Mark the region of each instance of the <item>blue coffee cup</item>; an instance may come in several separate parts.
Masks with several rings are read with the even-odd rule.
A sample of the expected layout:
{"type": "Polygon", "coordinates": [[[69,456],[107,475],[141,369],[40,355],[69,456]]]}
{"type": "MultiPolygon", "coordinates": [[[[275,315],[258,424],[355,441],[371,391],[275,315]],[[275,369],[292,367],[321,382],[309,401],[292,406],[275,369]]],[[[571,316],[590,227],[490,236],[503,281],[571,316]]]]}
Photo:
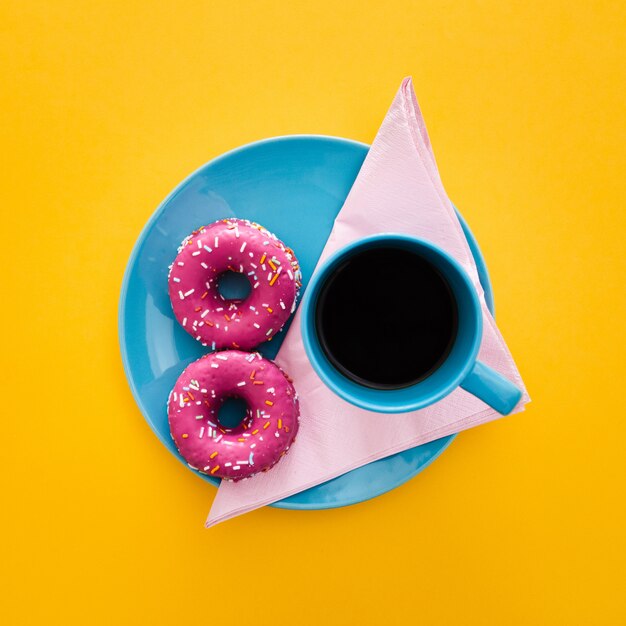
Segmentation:
{"type": "MultiPolygon", "coordinates": [[[[320,378],[335,394],[354,405],[370,411],[384,413],[399,413],[417,410],[437,402],[459,387],[472,394],[503,415],[509,414],[520,400],[522,393],[520,389],[492,368],[477,360],[483,329],[482,312],[477,293],[468,275],[457,261],[439,247],[425,240],[403,234],[380,234],[353,242],[336,253],[317,268],[307,288],[301,306],[301,325],[304,347],[311,364],[320,378]],[[456,308],[456,332],[446,356],[427,376],[415,383],[399,388],[374,388],[349,377],[328,356],[321,343],[316,322],[318,304],[325,285],[337,270],[358,254],[376,249],[398,249],[418,256],[432,266],[444,279],[452,293],[456,308]]],[[[373,339],[364,336],[363,341],[373,339]]]]}

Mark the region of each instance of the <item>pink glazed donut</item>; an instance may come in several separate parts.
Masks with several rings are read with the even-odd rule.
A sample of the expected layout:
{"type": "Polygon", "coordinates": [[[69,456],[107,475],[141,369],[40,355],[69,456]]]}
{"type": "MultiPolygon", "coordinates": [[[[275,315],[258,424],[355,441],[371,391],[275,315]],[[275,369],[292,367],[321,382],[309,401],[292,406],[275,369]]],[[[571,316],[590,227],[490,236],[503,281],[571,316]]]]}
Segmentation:
{"type": "Polygon", "coordinates": [[[180,453],[191,467],[203,473],[224,479],[237,481],[270,469],[289,449],[298,431],[299,403],[292,382],[280,368],[259,354],[233,350],[207,354],[188,366],[179,377],[168,399],[168,418],[172,437],[180,453]],[[224,428],[218,420],[219,408],[228,397],[242,398],[247,404],[247,412],[242,422],[234,428],[224,428]]]}
{"type": "Polygon", "coordinates": [[[175,316],[186,331],[205,346],[210,345],[213,349],[232,348],[250,349],[271,338],[281,329],[294,310],[301,282],[301,274],[295,254],[272,234],[261,226],[250,221],[232,218],[221,220],[196,230],[182,242],[168,276],[169,294],[175,316]],[[218,279],[229,270],[245,275],[252,284],[251,294],[243,300],[226,300],[218,290],[218,279]]]}

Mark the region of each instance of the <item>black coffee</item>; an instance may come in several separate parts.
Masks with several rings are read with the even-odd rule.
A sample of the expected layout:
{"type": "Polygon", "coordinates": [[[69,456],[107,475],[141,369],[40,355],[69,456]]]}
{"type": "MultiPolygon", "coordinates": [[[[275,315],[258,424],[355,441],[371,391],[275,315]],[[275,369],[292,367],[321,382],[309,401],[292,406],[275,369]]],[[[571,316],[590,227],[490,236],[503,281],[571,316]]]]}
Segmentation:
{"type": "Polygon", "coordinates": [[[343,374],[358,383],[375,389],[395,389],[405,387],[424,379],[438,368],[448,355],[457,333],[457,306],[449,285],[437,269],[420,256],[406,250],[390,247],[365,250],[344,261],[327,280],[320,291],[315,312],[316,329],[321,346],[330,362],[343,374]]]}

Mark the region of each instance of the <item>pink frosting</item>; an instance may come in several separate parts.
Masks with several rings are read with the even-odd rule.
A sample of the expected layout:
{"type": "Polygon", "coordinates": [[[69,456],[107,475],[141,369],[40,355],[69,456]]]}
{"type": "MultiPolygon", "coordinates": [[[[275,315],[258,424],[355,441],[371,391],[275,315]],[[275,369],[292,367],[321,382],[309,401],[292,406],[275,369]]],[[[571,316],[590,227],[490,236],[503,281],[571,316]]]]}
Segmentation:
{"type": "Polygon", "coordinates": [[[295,254],[272,234],[258,224],[240,219],[224,219],[196,230],[183,241],[169,273],[168,286],[174,314],[184,329],[204,345],[214,349],[233,348],[250,349],[271,338],[281,329],[294,310],[301,282],[301,274],[295,254]],[[219,293],[217,283],[220,276],[229,270],[244,274],[252,285],[251,294],[244,300],[227,300],[219,293]]]}
{"type": "Polygon", "coordinates": [[[297,395],[291,381],[283,371],[271,361],[262,357],[259,353],[248,353],[236,350],[229,350],[206,355],[189,365],[179,377],[168,399],[168,417],[172,437],[180,453],[192,468],[204,473],[229,480],[240,480],[269,469],[285,454],[293,442],[298,430],[299,405],[297,395]],[[239,397],[249,405],[244,420],[235,428],[224,428],[218,421],[219,408],[227,397],[239,397]]]}

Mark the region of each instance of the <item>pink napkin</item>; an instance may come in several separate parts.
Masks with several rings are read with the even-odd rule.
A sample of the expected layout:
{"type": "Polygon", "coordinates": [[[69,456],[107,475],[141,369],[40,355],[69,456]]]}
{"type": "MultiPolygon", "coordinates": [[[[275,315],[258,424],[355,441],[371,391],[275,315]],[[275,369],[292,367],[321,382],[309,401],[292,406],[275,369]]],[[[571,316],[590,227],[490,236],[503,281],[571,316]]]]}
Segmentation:
{"type": "MultiPolygon", "coordinates": [[[[320,380],[310,365],[304,350],[300,330],[300,312],[296,315],[275,361],[292,376],[300,398],[301,422],[297,440],[283,460],[270,471],[238,483],[222,482],[206,523],[207,527],[271,503],[331,479],[370,462],[430,441],[502,417],[484,403],[460,388],[436,404],[415,412],[391,415],[377,414],[355,407],[334,395],[320,380]]],[[[352,241],[379,232],[402,232],[425,238],[440,246],[460,262],[473,280],[481,300],[484,319],[484,331],[479,358],[525,390],[515,412],[521,411],[529,400],[518,371],[486,305],[474,261],[458,220],[441,183],[424,122],[413,91],[411,78],[403,81],[363,164],[362,168],[336,221],[320,261],[352,241]]]]}

